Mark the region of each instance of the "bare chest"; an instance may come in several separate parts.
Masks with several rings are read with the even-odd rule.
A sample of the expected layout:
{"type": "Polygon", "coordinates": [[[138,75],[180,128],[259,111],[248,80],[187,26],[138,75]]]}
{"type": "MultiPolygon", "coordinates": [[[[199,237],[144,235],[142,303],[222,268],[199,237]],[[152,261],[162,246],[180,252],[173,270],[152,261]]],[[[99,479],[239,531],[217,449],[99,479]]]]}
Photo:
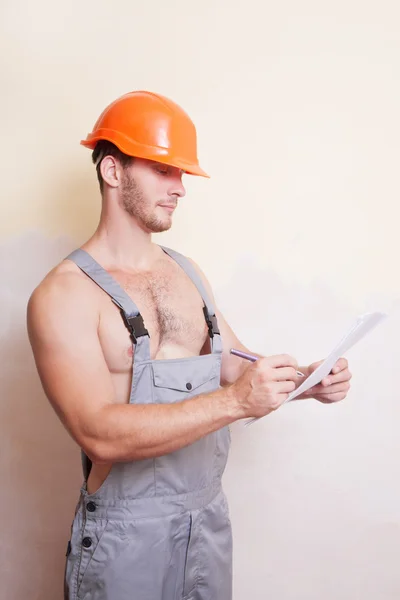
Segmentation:
{"type": "MultiPolygon", "coordinates": [[[[110,273],[137,305],[150,336],[150,353],[152,359],[176,358],[201,354],[208,340],[208,334],[203,312],[203,301],[196,287],[182,269],[174,263],[166,261],[152,271],[126,275],[120,272],[110,273]]],[[[127,329],[124,324],[119,310],[106,296],[102,301],[100,316],[99,335],[104,355],[111,373],[123,373],[131,369],[134,349],[127,329]]]]}

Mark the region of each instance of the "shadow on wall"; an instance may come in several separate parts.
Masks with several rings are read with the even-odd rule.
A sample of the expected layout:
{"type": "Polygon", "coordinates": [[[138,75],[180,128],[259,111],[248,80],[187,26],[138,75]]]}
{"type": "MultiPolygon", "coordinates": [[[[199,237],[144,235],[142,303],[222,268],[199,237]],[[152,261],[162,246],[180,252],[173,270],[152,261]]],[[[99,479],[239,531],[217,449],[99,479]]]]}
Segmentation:
{"type": "Polygon", "coordinates": [[[82,481],[79,450],[62,425],[44,395],[34,362],[26,330],[26,307],[30,294],[44,276],[74,248],[73,242],[65,238],[49,240],[36,233],[30,233],[3,243],[0,247],[0,272],[2,284],[0,291],[0,359],[1,437],[2,441],[1,462],[1,513],[4,517],[1,530],[1,551],[0,562],[1,600],[37,600],[62,598],[62,590],[65,553],[74,511],[82,481]]]}
{"type": "Polygon", "coordinates": [[[389,298],[377,290],[358,305],[346,303],[324,282],[316,279],[310,284],[283,280],[278,273],[264,268],[251,257],[240,260],[233,271],[232,278],[224,287],[215,290],[218,305],[240,339],[253,351],[268,355],[289,352],[303,365],[323,358],[339,340],[359,313],[384,309],[391,317],[346,354],[354,377],[347,401],[329,406],[311,400],[292,402],[247,429],[239,421],[232,426],[232,446],[224,483],[230,507],[234,544],[234,598],[238,600],[251,596],[252,600],[263,600],[267,597],[282,600],[353,600],[393,600],[400,597],[400,580],[397,557],[400,551],[399,479],[392,475],[399,472],[400,454],[398,427],[400,408],[397,379],[398,365],[398,337],[400,329],[400,298],[389,298]]]}
{"type": "MultiPolygon", "coordinates": [[[[316,403],[296,403],[249,429],[234,427],[232,452],[226,479],[226,488],[231,504],[236,544],[236,598],[248,596],[248,581],[252,581],[264,599],[265,577],[272,596],[284,600],[295,597],[281,590],[281,565],[299,565],[292,577],[293,589],[304,590],[303,598],[350,598],[359,572],[370,573],[363,580],[361,597],[368,597],[363,593],[395,579],[397,552],[391,552],[387,524],[397,522],[398,504],[395,500],[397,489],[393,473],[398,471],[397,430],[399,403],[392,391],[396,386],[397,366],[388,363],[386,348],[397,348],[398,317],[360,345],[350,359],[355,378],[353,402],[328,408],[316,403]],[[379,571],[369,568],[377,547],[373,538],[366,549],[365,530],[376,532],[384,562],[379,571]],[[345,573],[342,591],[333,588],[328,595],[334,565],[334,571],[345,573]],[[331,541],[324,560],[319,559],[325,538],[331,541]],[[312,519],[305,519],[311,498],[313,502],[312,519]],[[316,575],[324,570],[327,579],[316,582],[316,575]],[[313,541],[305,549],[303,539],[313,541]],[[335,556],[340,547],[341,563],[335,556]],[[347,546],[341,537],[347,532],[347,546]],[[373,364],[375,375],[368,368],[368,364],[373,364]],[[357,445],[352,443],[356,431],[357,445]],[[267,574],[265,564],[271,565],[267,574]]],[[[0,600],[61,600],[66,546],[82,479],[79,450],[61,424],[44,395],[34,362],[26,330],[26,304],[32,291],[48,271],[77,246],[68,238],[48,239],[38,233],[28,233],[0,245],[0,323],[1,473],[2,491],[0,503],[3,520],[1,534],[0,600]]],[[[311,287],[283,283],[277,274],[246,262],[238,266],[231,284],[217,293],[218,305],[241,339],[255,351],[268,354],[290,352],[303,364],[321,358],[361,309],[341,303],[328,288],[317,282],[311,287]]],[[[384,298],[370,298],[366,308],[386,308],[384,298]]],[[[397,579],[393,584],[399,590],[397,579]]],[[[397,299],[394,308],[400,307],[397,299]]]]}

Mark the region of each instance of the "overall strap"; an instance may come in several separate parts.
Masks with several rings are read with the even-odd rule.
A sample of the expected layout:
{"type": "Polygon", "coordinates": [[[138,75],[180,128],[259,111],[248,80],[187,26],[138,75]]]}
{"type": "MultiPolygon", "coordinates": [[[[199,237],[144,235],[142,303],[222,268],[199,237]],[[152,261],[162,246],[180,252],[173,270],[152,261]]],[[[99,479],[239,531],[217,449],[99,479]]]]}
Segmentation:
{"type": "Polygon", "coordinates": [[[136,347],[134,355],[135,360],[141,361],[150,359],[150,349],[149,334],[145,326],[141,315],[138,308],[134,302],[111,275],[87,252],[79,248],[71,253],[65,258],[72,261],[93,281],[105,292],[109,295],[114,303],[120,310],[123,321],[129,332],[132,340],[136,347]]]}
{"type": "Polygon", "coordinates": [[[204,305],[203,310],[204,315],[208,328],[212,346],[212,353],[222,353],[222,342],[215,311],[215,307],[200,276],[193,265],[188,259],[188,258],[172,249],[162,246],[160,246],[165,253],[178,263],[192,281],[198,290],[203,300],[204,305]]]}

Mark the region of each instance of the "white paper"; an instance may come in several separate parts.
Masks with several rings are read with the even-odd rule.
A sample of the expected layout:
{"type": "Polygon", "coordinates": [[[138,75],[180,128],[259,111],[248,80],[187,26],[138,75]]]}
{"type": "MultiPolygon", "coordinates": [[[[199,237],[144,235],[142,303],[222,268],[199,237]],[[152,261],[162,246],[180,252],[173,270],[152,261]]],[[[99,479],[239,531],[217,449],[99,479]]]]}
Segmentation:
{"type": "MultiPolygon", "coordinates": [[[[298,396],[321,382],[323,378],[327,376],[339,358],[341,357],[352,347],[380,323],[387,318],[388,314],[380,312],[373,312],[359,316],[353,325],[334,348],[329,355],[319,367],[293,392],[286,399],[285,403],[292,401],[298,396]]],[[[247,426],[260,418],[252,418],[246,422],[247,426]]]]}

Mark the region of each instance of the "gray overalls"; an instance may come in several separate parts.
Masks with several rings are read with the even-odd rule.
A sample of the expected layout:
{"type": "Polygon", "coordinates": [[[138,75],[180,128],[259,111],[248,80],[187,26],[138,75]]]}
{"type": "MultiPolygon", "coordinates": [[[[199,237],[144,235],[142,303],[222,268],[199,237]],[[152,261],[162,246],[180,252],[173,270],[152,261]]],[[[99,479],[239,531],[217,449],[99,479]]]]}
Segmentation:
{"type": "MultiPolygon", "coordinates": [[[[91,466],[90,460],[82,452],[84,480],[71,529],[71,538],[68,544],[65,577],[65,600],[232,600],[232,538],[227,502],[221,484],[230,445],[229,427],[225,427],[181,449],[160,457],[114,464],[108,476],[98,491],[90,495],[85,489],[91,466]]],[[[220,385],[222,345],[214,310],[200,278],[187,258],[162,246],[164,251],[180,265],[196,286],[204,301],[203,311],[209,328],[212,349],[210,354],[186,358],[165,360],[151,360],[149,336],[136,305],[112,277],[85,251],[78,249],[68,256],[85,273],[108,294],[119,309],[135,346],[130,403],[145,404],[178,402],[191,397],[217,390],[220,385]]]]}

